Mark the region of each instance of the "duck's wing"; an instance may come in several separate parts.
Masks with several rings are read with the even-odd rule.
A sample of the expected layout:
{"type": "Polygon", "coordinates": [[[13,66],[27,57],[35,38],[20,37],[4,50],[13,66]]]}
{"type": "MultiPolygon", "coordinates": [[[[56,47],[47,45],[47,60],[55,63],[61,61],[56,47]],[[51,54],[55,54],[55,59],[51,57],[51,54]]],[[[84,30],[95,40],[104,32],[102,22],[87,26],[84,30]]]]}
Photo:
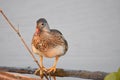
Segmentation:
{"type": "Polygon", "coordinates": [[[54,33],[56,33],[62,35],[62,34],[59,30],[53,29],[49,30],[54,33]]]}
{"type": "MultiPolygon", "coordinates": [[[[62,46],[66,47],[65,48],[65,54],[68,49],[68,44],[62,33],[58,30],[54,29],[51,29],[51,34],[54,35],[55,38],[59,39],[62,44],[62,46]]],[[[58,42],[59,42],[59,41],[58,40],[58,42]]]]}

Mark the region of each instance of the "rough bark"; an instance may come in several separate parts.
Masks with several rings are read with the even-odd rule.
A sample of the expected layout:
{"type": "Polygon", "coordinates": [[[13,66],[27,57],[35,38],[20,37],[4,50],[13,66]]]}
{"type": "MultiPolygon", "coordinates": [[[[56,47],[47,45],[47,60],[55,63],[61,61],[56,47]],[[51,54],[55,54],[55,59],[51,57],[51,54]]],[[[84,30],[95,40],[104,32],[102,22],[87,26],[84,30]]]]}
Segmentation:
{"type": "MultiPolygon", "coordinates": [[[[100,80],[104,80],[104,77],[109,73],[99,71],[91,72],[93,71],[79,70],[69,70],[57,68],[56,72],[52,74],[51,75],[51,76],[62,77],[71,77],[82,78],[87,79],[100,80]]],[[[22,68],[10,67],[0,67],[0,71],[12,72],[24,74],[33,74],[37,68],[28,68],[30,67],[26,68],[22,68]]],[[[39,76],[39,73],[36,74],[39,76]]]]}
{"type": "Polygon", "coordinates": [[[8,72],[4,72],[0,71],[0,80],[41,80],[37,78],[32,78],[18,74],[8,72]]]}

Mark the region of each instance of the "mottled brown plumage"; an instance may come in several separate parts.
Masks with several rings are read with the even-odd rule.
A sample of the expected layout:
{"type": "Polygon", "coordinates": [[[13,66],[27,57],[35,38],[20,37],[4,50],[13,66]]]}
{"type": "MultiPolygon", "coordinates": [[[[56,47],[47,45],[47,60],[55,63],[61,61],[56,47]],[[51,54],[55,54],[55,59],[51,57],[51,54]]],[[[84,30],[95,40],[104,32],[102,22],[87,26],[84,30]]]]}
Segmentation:
{"type": "Polygon", "coordinates": [[[58,60],[59,57],[65,54],[68,49],[68,45],[67,42],[63,36],[61,32],[55,29],[50,29],[48,24],[46,20],[43,18],[42,18],[37,21],[36,32],[34,34],[32,41],[32,48],[33,52],[39,55],[41,59],[40,58],[40,63],[41,67],[44,67],[42,62],[43,58],[43,56],[50,58],[51,58],[55,57],[55,61],[53,67],[52,67],[49,69],[47,69],[49,73],[50,72],[52,71],[55,72],[56,68],[56,64],[58,60]]]}
{"type": "Polygon", "coordinates": [[[49,56],[46,55],[51,55],[50,57],[51,57],[61,56],[65,54],[68,48],[67,42],[64,38],[62,34],[57,30],[53,29],[51,29],[50,32],[45,33],[47,32],[40,32],[40,33],[36,35],[35,33],[32,40],[32,45],[40,52],[38,53],[37,54],[45,56],[45,57],[49,57],[49,56]],[[65,49],[64,50],[62,53],[58,54],[54,53],[55,54],[57,54],[53,56],[48,52],[51,51],[49,50],[56,48],[57,46],[61,46],[65,49]]]}

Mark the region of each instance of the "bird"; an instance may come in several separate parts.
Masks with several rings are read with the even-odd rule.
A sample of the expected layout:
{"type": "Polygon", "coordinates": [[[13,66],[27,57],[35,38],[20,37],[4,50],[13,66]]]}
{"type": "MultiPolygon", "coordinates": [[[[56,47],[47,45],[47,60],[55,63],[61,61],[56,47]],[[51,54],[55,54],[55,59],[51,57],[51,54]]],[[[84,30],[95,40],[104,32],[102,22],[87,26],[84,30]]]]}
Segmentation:
{"type": "Polygon", "coordinates": [[[36,23],[36,27],[35,32],[32,39],[32,43],[31,44],[33,53],[37,54],[40,58],[40,59],[39,63],[41,68],[49,73],[52,73],[50,72],[54,73],[56,70],[56,66],[60,57],[64,55],[65,55],[68,50],[68,43],[61,32],[60,31],[56,29],[52,29],[50,28],[48,23],[46,19],[45,18],[41,18],[37,20],[36,23]],[[53,66],[47,69],[44,67],[43,63],[43,59],[44,57],[49,58],[55,58],[53,65],[53,66]]]}

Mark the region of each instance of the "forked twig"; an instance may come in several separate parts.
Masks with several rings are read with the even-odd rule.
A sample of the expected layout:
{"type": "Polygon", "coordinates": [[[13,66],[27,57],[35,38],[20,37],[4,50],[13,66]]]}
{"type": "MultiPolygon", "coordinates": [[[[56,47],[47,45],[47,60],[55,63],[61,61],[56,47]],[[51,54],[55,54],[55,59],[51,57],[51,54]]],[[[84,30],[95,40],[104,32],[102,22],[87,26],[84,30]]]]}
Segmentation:
{"type": "MultiPolygon", "coordinates": [[[[10,21],[6,16],[2,10],[1,8],[0,11],[1,13],[5,19],[9,24],[12,29],[17,33],[24,46],[28,51],[36,63],[39,67],[41,69],[42,69],[40,65],[35,57],[32,52],[27,45],[20,33],[19,30],[18,30],[14,27],[10,21]]],[[[47,74],[44,70],[43,74],[46,78],[48,80],[50,79],[47,77],[47,74]]]]}

